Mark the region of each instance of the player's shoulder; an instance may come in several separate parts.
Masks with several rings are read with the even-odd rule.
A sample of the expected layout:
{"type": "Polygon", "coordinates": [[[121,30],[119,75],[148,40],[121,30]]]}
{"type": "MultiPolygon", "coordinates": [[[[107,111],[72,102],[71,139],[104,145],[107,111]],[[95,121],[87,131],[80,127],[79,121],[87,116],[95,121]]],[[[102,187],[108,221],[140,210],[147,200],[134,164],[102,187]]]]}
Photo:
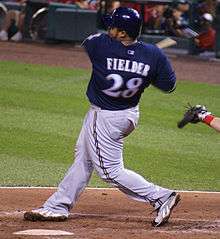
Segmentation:
{"type": "Polygon", "coordinates": [[[138,43],[138,47],[147,54],[153,55],[154,56],[158,56],[163,55],[163,53],[156,45],[148,43],[142,42],[144,41],[139,41],[138,43]]]}
{"type": "Polygon", "coordinates": [[[142,41],[139,41],[140,48],[141,47],[145,49],[145,50],[152,51],[158,51],[158,47],[154,44],[146,43],[142,41]]]}
{"type": "Polygon", "coordinates": [[[88,36],[85,40],[86,41],[97,41],[106,40],[110,37],[105,33],[94,33],[96,34],[92,34],[88,36]]]}

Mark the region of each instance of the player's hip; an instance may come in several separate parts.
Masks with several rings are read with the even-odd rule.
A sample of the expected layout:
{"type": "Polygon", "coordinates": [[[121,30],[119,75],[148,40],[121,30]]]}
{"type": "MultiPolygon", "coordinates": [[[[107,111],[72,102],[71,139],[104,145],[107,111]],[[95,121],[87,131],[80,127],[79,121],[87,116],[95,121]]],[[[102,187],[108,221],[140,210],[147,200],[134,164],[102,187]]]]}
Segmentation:
{"type": "Polygon", "coordinates": [[[120,119],[122,119],[122,121],[126,119],[130,120],[133,124],[135,128],[136,127],[138,123],[139,117],[139,105],[137,105],[134,107],[129,108],[127,109],[114,111],[110,110],[104,110],[97,106],[92,104],[90,107],[90,111],[94,111],[98,112],[98,114],[108,120],[112,121],[116,121],[120,119]]]}

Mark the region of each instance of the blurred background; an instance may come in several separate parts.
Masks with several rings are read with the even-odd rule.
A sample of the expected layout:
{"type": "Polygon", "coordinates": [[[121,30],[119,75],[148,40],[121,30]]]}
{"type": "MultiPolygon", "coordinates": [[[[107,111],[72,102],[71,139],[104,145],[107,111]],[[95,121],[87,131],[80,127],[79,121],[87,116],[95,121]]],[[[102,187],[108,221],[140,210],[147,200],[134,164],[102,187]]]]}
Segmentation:
{"type": "Polygon", "coordinates": [[[90,33],[106,31],[103,21],[103,17],[107,14],[111,14],[114,9],[120,6],[132,7],[140,12],[143,18],[143,27],[141,37],[142,40],[148,43],[155,43],[162,40],[168,36],[177,41],[177,45],[170,48],[172,51],[194,55],[202,55],[206,54],[216,58],[220,58],[220,0],[126,0],[122,1],[114,0],[61,0],[57,1],[39,0],[12,0],[10,1],[0,0],[0,41],[13,41],[17,42],[22,41],[33,41],[49,43],[68,42],[81,43],[90,33]]]}

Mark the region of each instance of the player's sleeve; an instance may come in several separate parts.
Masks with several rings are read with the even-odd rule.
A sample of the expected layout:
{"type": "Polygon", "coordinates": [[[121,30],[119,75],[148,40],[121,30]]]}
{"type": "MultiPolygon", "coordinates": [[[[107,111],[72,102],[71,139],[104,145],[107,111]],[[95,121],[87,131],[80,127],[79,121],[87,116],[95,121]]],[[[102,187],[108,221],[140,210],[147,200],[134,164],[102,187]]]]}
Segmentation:
{"type": "Polygon", "coordinates": [[[156,56],[156,72],[153,82],[152,80],[152,85],[163,91],[167,93],[170,93],[175,90],[176,86],[176,76],[174,71],[168,59],[164,53],[161,50],[157,49],[156,56]]]}
{"type": "Polygon", "coordinates": [[[97,34],[91,35],[82,42],[81,47],[82,45],[85,49],[87,53],[91,60],[92,60],[95,55],[95,51],[96,51],[101,34],[99,33],[97,34]]]}

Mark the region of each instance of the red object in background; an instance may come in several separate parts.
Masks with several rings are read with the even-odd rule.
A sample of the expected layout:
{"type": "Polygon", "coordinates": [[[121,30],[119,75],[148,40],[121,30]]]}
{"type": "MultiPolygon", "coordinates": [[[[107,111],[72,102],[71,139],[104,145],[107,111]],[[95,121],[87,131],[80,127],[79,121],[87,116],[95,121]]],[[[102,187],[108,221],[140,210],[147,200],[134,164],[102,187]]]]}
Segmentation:
{"type": "Polygon", "coordinates": [[[122,3],[123,7],[127,7],[132,8],[138,11],[139,13],[141,11],[141,7],[140,4],[132,3],[123,3],[123,5],[122,3]]]}
{"type": "Polygon", "coordinates": [[[54,2],[68,4],[73,4],[77,1],[75,0],[48,0],[48,2],[54,2]]]}
{"type": "Polygon", "coordinates": [[[199,41],[199,48],[206,49],[208,49],[213,50],[215,46],[215,42],[216,32],[211,26],[206,32],[202,33],[197,37],[199,41]]]}
{"type": "MultiPolygon", "coordinates": [[[[148,21],[152,16],[152,11],[155,4],[146,4],[148,5],[144,5],[144,19],[143,19],[146,24],[148,21]]],[[[136,10],[140,13],[141,13],[141,4],[131,3],[124,3],[123,6],[126,7],[132,8],[136,10]]]]}

